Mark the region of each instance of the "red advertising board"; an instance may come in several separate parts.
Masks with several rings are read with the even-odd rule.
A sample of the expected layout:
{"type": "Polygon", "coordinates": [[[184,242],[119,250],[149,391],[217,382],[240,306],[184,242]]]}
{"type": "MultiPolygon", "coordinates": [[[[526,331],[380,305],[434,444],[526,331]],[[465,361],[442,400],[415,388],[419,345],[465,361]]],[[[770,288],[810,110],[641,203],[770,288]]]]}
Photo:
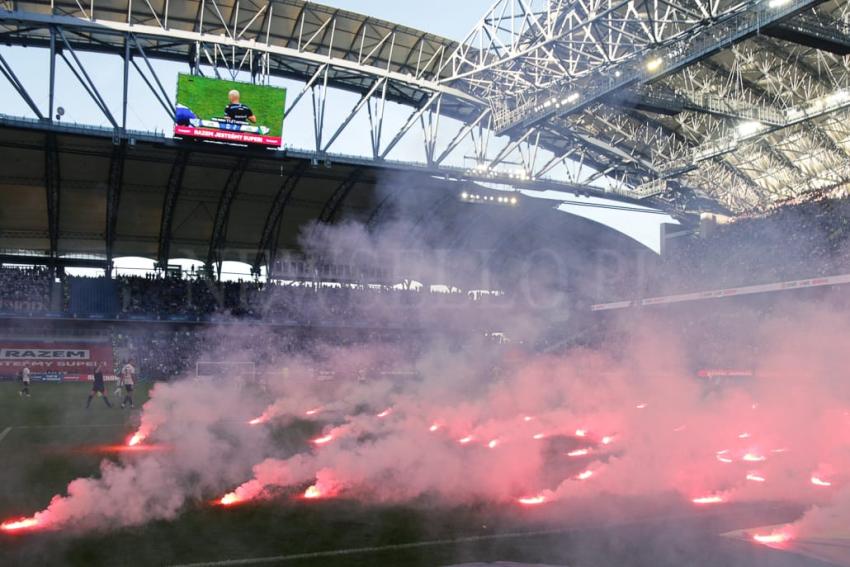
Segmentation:
{"type": "Polygon", "coordinates": [[[223,142],[253,144],[274,147],[280,147],[282,143],[282,138],[255,133],[242,132],[190,126],[175,125],[174,132],[176,136],[197,138],[223,142]]]}
{"type": "Polygon", "coordinates": [[[92,374],[98,365],[102,365],[105,374],[113,374],[113,352],[111,344],[105,341],[60,340],[55,341],[41,340],[12,340],[0,339],[0,376],[15,376],[26,365],[34,375],[46,373],[61,373],[73,375],[85,375],[92,374]]]}

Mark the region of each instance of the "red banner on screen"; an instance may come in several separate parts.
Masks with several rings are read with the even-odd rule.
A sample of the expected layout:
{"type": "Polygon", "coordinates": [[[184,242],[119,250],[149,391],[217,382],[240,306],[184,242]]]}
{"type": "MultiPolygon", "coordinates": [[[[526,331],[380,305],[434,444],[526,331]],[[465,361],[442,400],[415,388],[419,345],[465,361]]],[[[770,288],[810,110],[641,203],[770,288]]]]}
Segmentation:
{"type": "Polygon", "coordinates": [[[258,134],[198,127],[175,125],[174,134],[178,136],[199,138],[209,140],[234,143],[239,143],[268,146],[271,147],[279,147],[282,143],[282,138],[258,134]]]}
{"type": "Polygon", "coordinates": [[[48,373],[63,373],[75,375],[91,374],[98,365],[102,365],[105,373],[111,374],[113,370],[113,352],[111,344],[107,342],[63,341],[20,341],[0,340],[0,375],[16,375],[25,366],[29,368],[33,374],[48,373]]]}

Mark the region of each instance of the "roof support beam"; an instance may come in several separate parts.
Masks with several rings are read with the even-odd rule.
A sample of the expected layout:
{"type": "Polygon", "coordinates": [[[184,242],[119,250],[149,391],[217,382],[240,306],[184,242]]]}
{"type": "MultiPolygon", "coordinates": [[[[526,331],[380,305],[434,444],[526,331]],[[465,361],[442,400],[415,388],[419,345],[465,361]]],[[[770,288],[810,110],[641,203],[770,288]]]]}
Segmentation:
{"type": "Polygon", "coordinates": [[[250,159],[246,157],[241,157],[234,166],[229,175],[221,194],[214,221],[206,264],[209,270],[215,264],[217,268],[219,279],[221,272],[222,253],[226,243],[226,238],[232,204],[239,190],[243,175],[249,163],[250,159]]]}
{"type": "Polygon", "coordinates": [[[158,267],[163,270],[167,269],[168,262],[170,257],[170,249],[172,234],[173,217],[182,187],[184,173],[188,160],[189,152],[181,148],[178,152],[170,172],[166,187],[162,211],[158,253],[158,267]]]}
{"type": "Polygon", "coordinates": [[[59,54],[77,79],[106,118],[115,129],[119,128],[118,123],[112,114],[107,104],[94,83],[64,33],[60,26],[57,30],[62,41],[65,49],[69,52],[74,63],[65,56],[64,52],[60,52],[59,54]]]}
{"type": "Polygon", "coordinates": [[[6,77],[7,80],[24,101],[27,105],[40,120],[44,120],[44,116],[36,104],[31,97],[28,92],[11,67],[0,53],[0,74],[6,77]]]}
{"type": "Polygon", "coordinates": [[[111,277],[111,268],[114,255],[114,245],[116,237],[118,213],[121,194],[123,187],[123,179],[127,142],[122,140],[119,144],[114,145],[110,162],[107,185],[106,242],[107,266],[107,277],[111,277]]]}
{"type": "MultiPolygon", "coordinates": [[[[522,131],[542,120],[578,111],[618,90],[658,79],[712,55],[717,52],[756,33],[759,29],[797,13],[822,0],[789,0],[781,6],[767,2],[748,2],[744,9],[738,10],[739,6],[725,14],[717,14],[699,21],[694,18],[689,31],[660,41],[652,36],[633,48],[630,54],[615,62],[600,62],[575,75],[550,68],[543,70],[542,75],[530,88],[516,92],[520,85],[501,84],[504,98],[492,98],[494,122],[497,132],[522,131]]],[[[591,21],[578,23],[559,31],[556,37],[542,37],[526,50],[545,49],[550,50],[561,41],[568,54],[587,60],[587,54],[571,43],[577,28],[587,31],[606,24],[604,14],[591,14],[591,21]]],[[[481,67],[497,73],[512,69],[526,56],[521,54],[510,56],[495,64],[488,63],[481,67]]],[[[536,67],[534,61],[529,58],[522,62],[530,68],[536,67]]],[[[567,62],[549,53],[555,64],[567,62]]],[[[572,9],[574,3],[566,3],[572,9]]],[[[473,74],[481,71],[473,68],[473,74]]]]}
{"type": "Polygon", "coordinates": [[[277,241],[275,237],[279,232],[284,212],[302,177],[307,167],[308,162],[303,160],[298,162],[292,172],[285,178],[276,195],[265,221],[264,226],[257,249],[257,255],[254,262],[253,269],[254,273],[259,275],[261,266],[265,261],[267,269],[267,275],[271,277],[277,253],[277,241]]]}
{"type": "Polygon", "coordinates": [[[48,219],[48,230],[50,246],[50,258],[57,258],[60,222],[60,182],[61,178],[59,156],[56,135],[52,133],[47,133],[45,143],[45,183],[48,219]]]}
{"type": "Polygon", "coordinates": [[[359,180],[363,172],[363,168],[354,168],[345,179],[339,185],[324,206],[318,218],[318,222],[324,224],[332,223],[335,219],[339,209],[342,204],[359,180]]]}

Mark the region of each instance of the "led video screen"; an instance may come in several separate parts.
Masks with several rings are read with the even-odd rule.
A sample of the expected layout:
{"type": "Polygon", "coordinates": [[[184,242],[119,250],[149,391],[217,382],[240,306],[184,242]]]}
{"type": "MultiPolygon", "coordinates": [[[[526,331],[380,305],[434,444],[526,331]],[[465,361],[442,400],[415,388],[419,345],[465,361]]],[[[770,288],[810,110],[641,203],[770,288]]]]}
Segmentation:
{"type": "Polygon", "coordinates": [[[279,147],[282,142],[283,119],[286,95],[286,90],[282,88],[215,79],[185,74],[179,74],[178,79],[174,134],[179,137],[196,138],[213,141],[279,147]]]}

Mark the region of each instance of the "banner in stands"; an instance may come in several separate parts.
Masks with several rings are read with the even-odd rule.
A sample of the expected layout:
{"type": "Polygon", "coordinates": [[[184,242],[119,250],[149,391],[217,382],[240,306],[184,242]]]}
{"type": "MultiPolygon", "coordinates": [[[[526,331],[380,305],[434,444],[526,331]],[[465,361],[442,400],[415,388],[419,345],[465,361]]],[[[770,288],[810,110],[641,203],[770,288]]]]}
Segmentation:
{"type": "Polygon", "coordinates": [[[259,145],[273,147],[281,147],[286,90],[282,88],[214,79],[180,73],[178,77],[174,135],[182,137],[188,137],[220,142],[259,145]]]}
{"type": "Polygon", "coordinates": [[[102,365],[105,374],[113,374],[113,351],[110,343],[101,341],[36,341],[0,339],[0,377],[15,378],[24,366],[29,368],[34,378],[60,376],[60,379],[67,379],[73,376],[90,375],[98,365],[102,365]]]}

